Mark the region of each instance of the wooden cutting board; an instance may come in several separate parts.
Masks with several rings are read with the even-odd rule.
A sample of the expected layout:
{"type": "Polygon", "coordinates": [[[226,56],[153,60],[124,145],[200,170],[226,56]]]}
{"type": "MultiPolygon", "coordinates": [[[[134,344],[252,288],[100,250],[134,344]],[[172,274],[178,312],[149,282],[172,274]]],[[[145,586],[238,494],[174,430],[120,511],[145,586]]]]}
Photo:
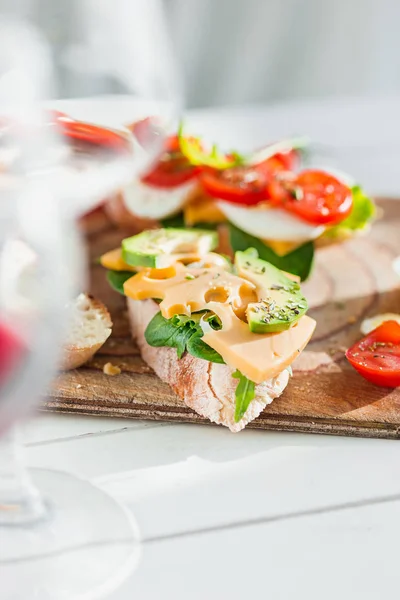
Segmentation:
{"type": "MultiPolygon", "coordinates": [[[[365,317],[384,312],[400,312],[400,280],[394,272],[393,263],[396,256],[400,256],[400,202],[380,201],[383,216],[377,221],[369,235],[343,244],[320,249],[317,254],[315,269],[310,281],[304,285],[304,291],[310,302],[311,308],[309,314],[317,320],[317,329],[307,349],[294,365],[294,375],[283,395],[266,408],[259,418],[247,426],[260,429],[271,429],[396,439],[400,437],[400,388],[393,390],[373,386],[360,377],[349,365],[344,357],[344,350],[360,337],[360,323],[365,317]]],[[[80,369],[59,375],[55,381],[51,396],[43,402],[43,409],[52,411],[195,423],[210,423],[185,406],[142,360],[136,347],[129,337],[127,316],[124,298],[111,290],[105,280],[104,270],[95,261],[101,253],[118,245],[123,235],[107,223],[103,232],[88,236],[88,250],[91,262],[91,292],[104,301],[109,308],[114,322],[113,335],[92,361],[80,369]],[[108,361],[122,368],[122,374],[112,377],[103,374],[102,368],[108,361]]]]}

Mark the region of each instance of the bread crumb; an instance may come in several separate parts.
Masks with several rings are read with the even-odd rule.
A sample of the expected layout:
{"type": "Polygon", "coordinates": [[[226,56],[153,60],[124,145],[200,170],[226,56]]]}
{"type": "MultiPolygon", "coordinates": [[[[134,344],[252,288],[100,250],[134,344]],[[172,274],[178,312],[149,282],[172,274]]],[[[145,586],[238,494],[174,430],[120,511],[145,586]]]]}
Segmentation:
{"type": "Polygon", "coordinates": [[[77,384],[76,387],[76,389],[78,389],[82,388],[82,384],[77,384]]]}
{"type": "Polygon", "coordinates": [[[103,366],[103,373],[107,375],[112,376],[119,375],[121,372],[121,368],[109,362],[103,366]]]}

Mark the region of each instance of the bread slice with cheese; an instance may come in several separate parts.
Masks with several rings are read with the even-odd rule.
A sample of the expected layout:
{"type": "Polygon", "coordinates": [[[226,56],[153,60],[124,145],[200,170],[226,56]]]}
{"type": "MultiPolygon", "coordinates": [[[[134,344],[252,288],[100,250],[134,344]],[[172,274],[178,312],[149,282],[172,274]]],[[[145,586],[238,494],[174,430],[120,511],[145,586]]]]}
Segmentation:
{"type": "Polygon", "coordinates": [[[187,353],[179,360],[175,348],[162,347],[158,348],[152,347],[147,344],[144,333],[150,321],[159,310],[158,304],[152,300],[139,301],[128,298],[128,309],[132,335],[138,346],[143,359],[155,372],[161,380],[168,384],[186,405],[202,416],[217,424],[221,424],[227,427],[233,432],[239,432],[250,422],[259,416],[263,409],[275,399],[281,395],[289,380],[289,372],[284,370],[273,378],[256,385],[255,392],[255,397],[250,404],[244,416],[239,422],[235,422],[235,391],[238,381],[232,377],[234,370],[227,365],[214,363],[194,357],[187,353]]]}
{"type": "Polygon", "coordinates": [[[132,333],[143,358],[162,380],[168,383],[185,404],[210,421],[227,426],[233,432],[239,431],[258,416],[265,407],[282,393],[288,382],[290,366],[309,341],[315,328],[315,321],[306,315],[308,304],[301,291],[298,279],[284,273],[259,257],[255,249],[235,253],[235,264],[212,251],[217,242],[215,233],[206,230],[169,228],[147,231],[122,241],[121,247],[102,255],[101,264],[109,270],[109,281],[127,300],[132,333]]]}

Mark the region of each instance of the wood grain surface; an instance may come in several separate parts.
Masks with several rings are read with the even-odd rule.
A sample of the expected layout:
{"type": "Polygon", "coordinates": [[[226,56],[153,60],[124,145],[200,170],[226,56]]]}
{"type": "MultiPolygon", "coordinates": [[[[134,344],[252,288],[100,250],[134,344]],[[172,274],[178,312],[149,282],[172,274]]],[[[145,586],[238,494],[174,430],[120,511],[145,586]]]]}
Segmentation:
{"type": "MultiPolygon", "coordinates": [[[[383,213],[369,235],[338,245],[322,248],[318,251],[315,268],[311,280],[304,285],[304,291],[310,302],[311,308],[309,314],[317,320],[317,329],[305,352],[293,363],[294,375],[283,395],[264,410],[260,417],[248,426],[254,428],[299,431],[369,437],[400,438],[400,388],[394,390],[376,387],[362,379],[349,365],[344,356],[346,348],[360,337],[360,323],[365,317],[384,312],[400,312],[400,280],[393,270],[393,261],[400,253],[400,201],[379,201],[383,213]]],[[[91,266],[91,292],[104,301],[109,308],[114,322],[113,335],[95,357],[86,366],[74,371],[60,374],[55,381],[51,394],[43,403],[42,408],[46,410],[145,419],[201,423],[210,423],[186,407],[167,385],[160,381],[142,360],[136,347],[130,338],[124,298],[111,290],[105,280],[105,272],[95,261],[101,253],[118,245],[123,235],[111,226],[105,228],[88,236],[88,250],[91,266]],[[103,374],[102,368],[108,361],[122,369],[121,375],[112,377],[103,374]]]]}

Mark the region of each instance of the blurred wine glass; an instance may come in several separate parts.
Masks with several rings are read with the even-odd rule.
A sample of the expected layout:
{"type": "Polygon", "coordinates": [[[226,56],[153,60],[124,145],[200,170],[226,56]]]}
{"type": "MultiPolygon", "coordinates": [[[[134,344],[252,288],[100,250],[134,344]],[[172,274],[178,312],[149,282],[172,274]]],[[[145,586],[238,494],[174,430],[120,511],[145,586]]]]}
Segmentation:
{"type": "MultiPolygon", "coordinates": [[[[61,353],[63,333],[68,325],[68,303],[85,285],[83,275],[85,259],[82,254],[75,226],[76,219],[125,185],[137,173],[149,166],[162,149],[165,137],[176,124],[179,102],[178,89],[160,3],[156,0],[143,3],[136,0],[81,0],[75,15],[76,25],[59,58],[67,75],[63,81],[63,96],[70,98],[84,95],[87,107],[101,96],[123,90],[132,106],[131,121],[148,117],[148,135],[144,138],[133,131],[93,123],[68,111],[69,104],[57,97],[50,74],[54,48],[46,35],[21,20],[17,5],[12,18],[0,21],[0,244],[0,578],[3,598],[98,598],[113,589],[133,567],[139,556],[138,534],[132,517],[114,500],[90,483],[64,473],[42,470],[26,471],[12,425],[32,410],[49,384],[61,353]]],[[[24,15],[29,15],[29,2],[25,2],[24,15]]]]}

